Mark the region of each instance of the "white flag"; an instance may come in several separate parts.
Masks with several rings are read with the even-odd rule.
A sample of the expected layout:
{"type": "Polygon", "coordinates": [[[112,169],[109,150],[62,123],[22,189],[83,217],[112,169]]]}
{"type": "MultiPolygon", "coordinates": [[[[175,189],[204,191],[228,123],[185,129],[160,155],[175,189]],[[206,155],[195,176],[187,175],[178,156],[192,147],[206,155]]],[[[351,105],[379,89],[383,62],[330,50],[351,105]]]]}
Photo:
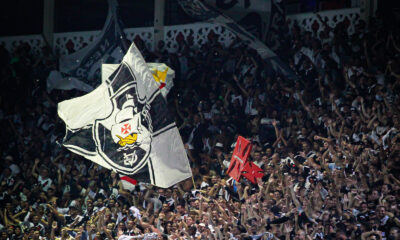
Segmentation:
{"type": "Polygon", "coordinates": [[[123,175],[131,176],[138,181],[145,182],[161,187],[169,187],[192,176],[191,171],[186,153],[179,133],[173,118],[168,111],[165,100],[161,93],[158,85],[138,49],[132,44],[120,65],[99,87],[84,96],[62,102],[58,106],[58,113],[60,117],[66,124],[67,130],[63,145],[72,151],[104,167],[114,170],[123,175]]]}

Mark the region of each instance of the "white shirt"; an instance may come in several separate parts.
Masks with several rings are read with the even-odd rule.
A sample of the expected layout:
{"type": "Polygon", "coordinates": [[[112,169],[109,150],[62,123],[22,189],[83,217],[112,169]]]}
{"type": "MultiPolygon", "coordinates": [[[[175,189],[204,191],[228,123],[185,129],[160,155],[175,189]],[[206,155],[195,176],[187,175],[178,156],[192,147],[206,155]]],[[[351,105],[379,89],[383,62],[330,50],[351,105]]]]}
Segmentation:
{"type": "Polygon", "coordinates": [[[41,186],[42,186],[42,190],[45,191],[47,191],[50,186],[51,186],[52,182],[53,181],[49,178],[45,178],[47,179],[43,178],[40,174],[38,177],[38,181],[41,186]]]}
{"type": "Polygon", "coordinates": [[[9,166],[9,167],[12,173],[12,176],[15,176],[19,174],[20,173],[20,169],[19,166],[13,163],[9,166]]]}

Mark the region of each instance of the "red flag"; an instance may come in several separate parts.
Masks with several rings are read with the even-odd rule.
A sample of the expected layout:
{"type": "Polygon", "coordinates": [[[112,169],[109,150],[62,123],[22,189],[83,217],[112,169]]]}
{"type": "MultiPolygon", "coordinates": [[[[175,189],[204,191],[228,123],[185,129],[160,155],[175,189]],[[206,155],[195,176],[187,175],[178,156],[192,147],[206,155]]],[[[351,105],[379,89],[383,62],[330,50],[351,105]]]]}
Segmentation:
{"type": "Polygon", "coordinates": [[[254,184],[258,183],[257,182],[256,178],[262,178],[264,175],[264,171],[255,164],[250,161],[247,161],[244,166],[242,170],[241,175],[245,177],[254,184]]]}
{"type": "Polygon", "coordinates": [[[237,140],[236,144],[231,160],[230,165],[227,171],[227,174],[233,178],[234,180],[239,181],[241,175],[242,169],[247,161],[251,151],[252,146],[250,142],[246,139],[241,136],[239,136],[237,140]]]}
{"type": "Polygon", "coordinates": [[[120,175],[121,183],[122,181],[123,188],[129,191],[131,191],[135,189],[135,185],[137,185],[137,180],[134,179],[124,175],[120,175]]]}

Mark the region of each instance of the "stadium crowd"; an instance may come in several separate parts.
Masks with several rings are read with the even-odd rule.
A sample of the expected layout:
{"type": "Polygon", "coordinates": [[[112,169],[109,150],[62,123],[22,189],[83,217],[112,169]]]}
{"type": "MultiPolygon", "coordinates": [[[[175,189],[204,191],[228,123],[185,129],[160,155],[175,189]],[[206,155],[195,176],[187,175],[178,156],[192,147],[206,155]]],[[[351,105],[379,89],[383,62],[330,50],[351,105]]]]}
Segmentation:
{"type": "Polygon", "coordinates": [[[40,57],[32,55],[28,44],[23,44],[11,53],[1,47],[0,150],[2,155],[0,183],[0,239],[270,239],[400,239],[400,170],[399,94],[400,82],[400,29],[390,30],[378,20],[371,21],[368,29],[361,20],[354,34],[348,35],[346,23],[338,23],[334,29],[326,25],[321,33],[302,32],[296,24],[290,28],[287,22],[282,25],[278,52],[296,74],[296,78],[288,78],[278,73],[254,51],[239,39],[226,48],[219,44],[216,35],[210,35],[207,43],[197,49],[191,38],[178,40],[179,50],[174,53],[167,52],[161,41],[154,52],[147,49],[139,38],[135,41],[147,61],[165,62],[176,71],[175,87],[168,95],[168,106],[175,115],[190,161],[196,186],[192,186],[192,179],[168,189],[163,189],[139,183],[132,192],[124,189],[118,175],[65,150],[59,145],[64,133],[64,126],[57,116],[56,102],[83,94],[76,91],[57,91],[47,94],[45,80],[49,71],[56,68],[57,59],[45,47],[40,57]],[[237,135],[245,136],[253,145],[251,160],[265,170],[265,176],[253,185],[245,179],[235,183],[225,174],[237,135]]]}

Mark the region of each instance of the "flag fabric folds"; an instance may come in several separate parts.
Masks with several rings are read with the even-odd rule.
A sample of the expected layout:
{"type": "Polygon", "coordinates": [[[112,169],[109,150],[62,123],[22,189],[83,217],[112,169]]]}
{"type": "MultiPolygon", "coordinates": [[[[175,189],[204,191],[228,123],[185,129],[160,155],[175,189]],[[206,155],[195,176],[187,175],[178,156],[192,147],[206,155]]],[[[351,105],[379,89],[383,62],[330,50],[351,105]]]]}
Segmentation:
{"type": "Polygon", "coordinates": [[[47,91],[49,92],[55,89],[69,90],[74,88],[85,92],[89,92],[101,84],[101,63],[119,63],[122,59],[127,49],[126,42],[126,38],[117,13],[117,4],[116,0],[108,0],[109,7],[106,21],[101,33],[94,42],[74,53],[61,57],[59,63],[59,70],[62,75],[62,78],[58,77],[61,75],[49,75],[47,82],[47,91]]]}
{"type": "Polygon", "coordinates": [[[263,31],[268,31],[268,26],[270,21],[271,15],[271,4],[273,4],[274,0],[247,0],[243,2],[237,1],[206,0],[204,1],[207,5],[211,6],[221,12],[225,15],[228,16],[245,28],[245,29],[261,39],[264,34],[263,31]]]}
{"type": "MultiPolygon", "coordinates": [[[[286,64],[268,47],[262,42],[233,20],[230,17],[223,14],[216,9],[202,1],[198,0],[178,0],[178,2],[184,11],[190,16],[198,20],[206,22],[215,23],[220,25],[229,30],[236,35],[245,42],[248,43],[248,46],[256,50],[260,56],[272,66],[276,72],[280,73],[291,79],[297,79],[296,75],[290,67],[286,64]]],[[[274,21],[274,19],[271,20],[271,26],[274,21]]],[[[268,33],[268,30],[264,31],[268,33]]]]}
{"type": "Polygon", "coordinates": [[[231,177],[236,181],[240,180],[241,176],[243,176],[247,179],[254,184],[256,184],[256,179],[264,176],[263,170],[253,163],[248,160],[251,152],[252,146],[251,142],[240,135],[237,140],[230,164],[227,170],[227,174],[231,177]]]}
{"type": "MultiPolygon", "coordinates": [[[[148,68],[149,68],[152,73],[154,80],[156,81],[163,96],[166,97],[167,95],[174,85],[173,78],[174,80],[175,75],[175,71],[164,63],[147,63],[148,68]]],[[[103,82],[118,68],[119,64],[102,64],[102,82],[103,82]]]]}
{"type": "Polygon", "coordinates": [[[173,118],[169,113],[164,98],[161,93],[158,85],[142,56],[136,46],[132,44],[118,68],[101,85],[91,92],[83,96],[58,103],[58,114],[65,123],[67,131],[62,144],[71,151],[80,155],[106,168],[127,176],[131,176],[138,181],[149,183],[164,188],[169,187],[192,176],[191,171],[186,153],[179,133],[173,118]]]}
{"type": "Polygon", "coordinates": [[[165,98],[166,96],[174,85],[173,80],[175,76],[175,71],[164,63],[148,63],[148,66],[151,71],[153,76],[155,80],[158,84],[161,91],[161,92],[165,98]]]}
{"type": "Polygon", "coordinates": [[[51,71],[47,79],[47,91],[50,92],[54,89],[65,90],[79,89],[80,90],[85,92],[89,92],[93,90],[94,89],[93,87],[78,79],[74,77],[72,77],[67,74],[55,70],[51,71]]]}

